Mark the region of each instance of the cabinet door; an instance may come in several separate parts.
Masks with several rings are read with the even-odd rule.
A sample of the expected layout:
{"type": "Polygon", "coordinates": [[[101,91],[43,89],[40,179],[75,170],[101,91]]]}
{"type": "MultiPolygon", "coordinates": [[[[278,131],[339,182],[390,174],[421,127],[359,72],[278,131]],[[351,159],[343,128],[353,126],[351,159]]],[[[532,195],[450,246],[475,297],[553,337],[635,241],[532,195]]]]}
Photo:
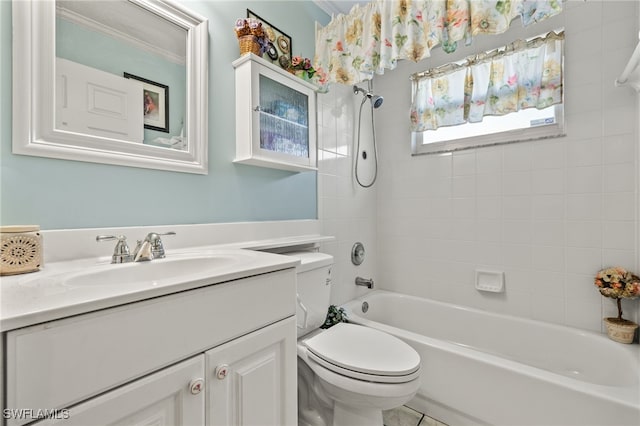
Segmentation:
{"type": "Polygon", "coordinates": [[[315,92],[301,83],[292,80],[290,75],[283,75],[266,67],[262,66],[256,68],[253,78],[257,78],[257,89],[252,104],[258,106],[254,108],[254,119],[254,123],[253,150],[268,159],[277,162],[286,162],[300,166],[316,168],[316,105],[315,92]]]}
{"type": "Polygon", "coordinates": [[[276,426],[297,425],[297,391],[296,337],[295,318],[291,317],[206,352],[207,390],[207,424],[211,426],[252,426],[267,425],[276,426]]]}
{"type": "Polygon", "coordinates": [[[37,426],[44,425],[61,424],[65,426],[112,425],[124,426],[151,425],[157,426],[204,425],[204,403],[205,399],[204,382],[204,355],[200,355],[159,371],[153,374],[73,407],[67,412],[58,409],[57,415],[58,419],[39,422],[37,426]]]}
{"type": "Polygon", "coordinates": [[[309,165],[310,149],[310,143],[312,136],[312,132],[309,126],[309,113],[314,93],[307,89],[298,88],[283,79],[277,74],[271,74],[260,68],[258,75],[258,98],[256,103],[259,107],[257,112],[259,116],[259,135],[255,140],[259,145],[259,149],[274,155],[281,154],[290,157],[289,161],[300,162],[305,165],[309,165]]]}

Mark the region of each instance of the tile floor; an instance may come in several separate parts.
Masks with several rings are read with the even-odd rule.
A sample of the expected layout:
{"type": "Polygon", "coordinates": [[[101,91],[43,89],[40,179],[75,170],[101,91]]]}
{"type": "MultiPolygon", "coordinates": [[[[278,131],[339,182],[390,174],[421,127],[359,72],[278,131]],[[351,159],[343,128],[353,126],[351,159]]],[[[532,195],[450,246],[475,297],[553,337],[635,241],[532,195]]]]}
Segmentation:
{"type": "Polygon", "coordinates": [[[383,421],[385,426],[447,426],[447,425],[425,415],[406,406],[404,406],[391,410],[383,411],[383,421]]]}

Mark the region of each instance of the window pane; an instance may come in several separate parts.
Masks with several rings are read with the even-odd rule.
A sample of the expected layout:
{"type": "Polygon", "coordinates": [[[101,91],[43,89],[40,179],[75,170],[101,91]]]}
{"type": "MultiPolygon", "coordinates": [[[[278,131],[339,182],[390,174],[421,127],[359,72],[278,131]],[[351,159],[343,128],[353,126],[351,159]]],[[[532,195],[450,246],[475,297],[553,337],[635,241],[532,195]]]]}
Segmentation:
{"type": "Polygon", "coordinates": [[[476,136],[499,133],[507,131],[554,124],[556,123],[555,111],[555,107],[553,106],[540,110],[533,108],[525,109],[502,116],[485,116],[482,122],[474,123],[468,123],[461,125],[440,128],[436,131],[427,131],[423,132],[423,144],[426,144],[440,141],[453,140],[476,136]]]}
{"type": "Polygon", "coordinates": [[[465,124],[447,127],[441,127],[436,130],[412,133],[412,144],[413,154],[447,152],[488,145],[562,136],[564,135],[564,126],[563,105],[559,104],[540,110],[533,108],[522,110],[502,116],[485,116],[482,122],[465,124]]]}

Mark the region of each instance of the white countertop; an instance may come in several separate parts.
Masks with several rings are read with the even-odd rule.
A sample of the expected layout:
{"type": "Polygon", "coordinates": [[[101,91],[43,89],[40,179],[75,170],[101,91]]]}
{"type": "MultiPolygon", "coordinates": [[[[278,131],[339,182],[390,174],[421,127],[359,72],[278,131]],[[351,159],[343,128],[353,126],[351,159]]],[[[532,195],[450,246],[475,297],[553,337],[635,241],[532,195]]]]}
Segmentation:
{"type": "Polygon", "coordinates": [[[0,285],[0,331],[3,332],[44,322],[106,308],[251,276],[294,267],[300,263],[297,258],[246,249],[266,249],[318,242],[318,236],[307,236],[202,247],[167,250],[165,259],[156,259],[149,262],[118,264],[110,264],[110,257],[92,258],[48,263],[41,271],[20,275],[2,277],[0,285]],[[66,278],[80,275],[88,270],[98,272],[118,268],[153,267],[154,263],[196,256],[220,256],[240,260],[217,266],[213,271],[186,271],[178,277],[170,277],[149,281],[141,281],[131,285],[69,285],[66,278]]]}

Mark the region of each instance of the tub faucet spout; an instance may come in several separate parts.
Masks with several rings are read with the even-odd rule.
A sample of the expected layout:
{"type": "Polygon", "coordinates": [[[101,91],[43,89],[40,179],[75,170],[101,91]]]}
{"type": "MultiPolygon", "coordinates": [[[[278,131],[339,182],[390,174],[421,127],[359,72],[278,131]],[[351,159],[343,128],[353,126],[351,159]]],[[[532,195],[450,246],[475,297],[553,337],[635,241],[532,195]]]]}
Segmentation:
{"type": "Polygon", "coordinates": [[[370,289],[373,288],[374,284],[374,283],[373,279],[366,279],[358,276],[355,280],[355,284],[358,286],[365,286],[370,289]]]}

